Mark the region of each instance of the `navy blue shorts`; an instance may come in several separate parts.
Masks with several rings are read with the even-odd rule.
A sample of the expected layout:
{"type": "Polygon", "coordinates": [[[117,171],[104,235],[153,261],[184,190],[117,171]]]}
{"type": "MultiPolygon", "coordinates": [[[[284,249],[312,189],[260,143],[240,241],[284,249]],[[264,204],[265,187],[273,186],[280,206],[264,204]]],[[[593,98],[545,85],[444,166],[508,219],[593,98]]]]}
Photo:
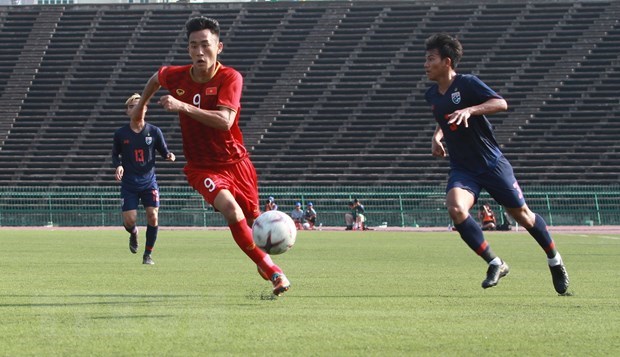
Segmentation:
{"type": "Polygon", "coordinates": [[[522,207],[525,203],[524,196],[514,175],[513,168],[506,158],[502,156],[494,169],[482,174],[476,175],[463,171],[452,169],[450,172],[446,192],[456,187],[464,189],[472,193],[477,201],[480,195],[481,189],[485,189],[498,203],[507,208],[517,208],[522,207]]]}
{"type": "Polygon", "coordinates": [[[140,200],[142,203],[143,207],[159,207],[160,204],[159,199],[159,194],[158,187],[159,186],[155,185],[145,190],[137,191],[131,190],[121,187],[121,199],[122,211],[136,210],[140,200]]]}

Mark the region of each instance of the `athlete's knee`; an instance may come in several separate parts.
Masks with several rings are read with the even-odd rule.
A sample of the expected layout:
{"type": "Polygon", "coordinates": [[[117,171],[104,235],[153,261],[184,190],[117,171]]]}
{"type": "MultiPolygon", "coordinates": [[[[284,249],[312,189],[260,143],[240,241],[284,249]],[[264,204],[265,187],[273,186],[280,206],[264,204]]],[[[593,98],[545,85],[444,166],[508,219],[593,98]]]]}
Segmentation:
{"type": "Polygon", "coordinates": [[[238,204],[234,201],[228,201],[220,205],[218,209],[223,215],[229,223],[233,223],[238,222],[245,218],[243,212],[238,204]]]}
{"type": "Polygon", "coordinates": [[[455,204],[456,205],[451,205],[447,206],[448,212],[453,221],[459,223],[466,219],[469,214],[469,213],[468,209],[461,205],[455,204]]]}
{"type": "Polygon", "coordinates": [[[534,226],[536,217],[534,213],[525,205],[519,208],[515,208],[507,209],[508,213],[513,217],[518,224],[525,228],[530,228],[534,226]]]}
{"type": "Polygon", "coordinates": [[[157,214],[151,214],[147,216],[147,219],[148,225],[153,226],[153,227],[158,226],[158,218],[157,214]]]}
{"type": "Polygon", "coordinates": [[[245,218],[244,213],[240,206],[230,192],[225,190],[221,190],[216,196],[214,202],[214,206],[217,210],[221,212],[229,224],[233,224],[240,221],[245,218]]]}
{"type": "Polygon", "coordinates": [[[126,227],[130,228],[135,226],[137,222],[137,219],[134,217],[124,217],[123,223],[125,227],[126,227]]]}
{"type": "Polygon", "coordinates": [[[158,209],[157,207],[153,207],[151,208],[147,208],[146,213],[147,224],[154,227],[158,225],[158,209]]]}

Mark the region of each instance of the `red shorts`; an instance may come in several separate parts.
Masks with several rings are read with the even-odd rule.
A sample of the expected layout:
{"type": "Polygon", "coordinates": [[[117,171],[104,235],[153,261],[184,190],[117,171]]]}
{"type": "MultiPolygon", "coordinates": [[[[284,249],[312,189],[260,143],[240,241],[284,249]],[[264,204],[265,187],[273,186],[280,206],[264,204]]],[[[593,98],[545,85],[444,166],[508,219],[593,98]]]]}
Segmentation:
{"type": "Polygon", "coordinates": [[[185,166],[184,171],[188,182],[194,189],[200,193],[209,204],[213,205],[215,198],[221,189],[229,190],[244,213],[246,219],[252,220],[258,217],[260,212],[258,193],[257,175],[254,167],[249,157],[237,163],[227,165],[223,165],[208,169],[202,169],[190,168],[189,165],[185,166]]]}

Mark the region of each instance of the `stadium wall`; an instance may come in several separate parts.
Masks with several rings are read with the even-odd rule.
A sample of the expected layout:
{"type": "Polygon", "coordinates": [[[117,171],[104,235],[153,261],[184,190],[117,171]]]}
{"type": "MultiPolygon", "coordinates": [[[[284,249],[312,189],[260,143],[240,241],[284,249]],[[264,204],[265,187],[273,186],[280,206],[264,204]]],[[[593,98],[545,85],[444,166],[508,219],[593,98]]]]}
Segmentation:
{"type": "MultiPolygon", "coordinates": [[[[261,190],[261,206],[269,195],[274,197],[281,211],[290,212],[298,201],[304,206],[311,201],[318,213],[318,221],[325,226],[344,226],[344,215],[348,210],[348,201],[357,198],[365,205],[369,226],[406,227],[447,227],[450,223],[445,207],[445,195],[441,187],[411,187],[399,186],[379,188],[339,187],[318,187],[314,188],[298,187],[264,186],[261,190]]],[[[0,187],[0,226],[119,226],[121,222],[119,191],[117,187],[43,187],[0,187]]],[[[620,201],[620,186],[534,186],[524,188],[528,205],[535,211],[543,216],[551,226],[573,226],[577,225],[594,226],[620,225],[620,212],[617,208],[620,201]]],[[[161,187],[161,201],[160,222],[162,226],[214,227],[227,226],[223,218],[190,187],[161,187]]],[[[488,201],[499,218],[503,211],[485,192],[479,201],[488,201]]],[[[145,225],[144,214],[139,214],[139,225],[145,225]]]]}

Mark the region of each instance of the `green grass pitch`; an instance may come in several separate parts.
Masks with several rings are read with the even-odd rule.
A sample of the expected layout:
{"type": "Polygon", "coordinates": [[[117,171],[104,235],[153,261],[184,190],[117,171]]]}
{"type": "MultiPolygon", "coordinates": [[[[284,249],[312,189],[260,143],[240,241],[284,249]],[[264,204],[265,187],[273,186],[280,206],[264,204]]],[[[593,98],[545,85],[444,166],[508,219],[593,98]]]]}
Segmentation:
{"type": "MultiPolygon", "coordinates": [[[[611,356],[620,353],[620,235],[553,235],[566,263],[571,280],[571,296],[559,296],[554,292],[544,255],[534,240],[523,232],[487,234],[494,250],[511,265],[511,273],[495,288],[484,290],[480,287],[487,266],[465,246],[456,233],[312,231],[300,233],[295,248],[275,258],[292,282],[292,289],[281,298],[270,298],[270,284],[260,278],[254,265],[240,252],[227,231],[160,230],[153,266],[141,265],[141,256],[128,253],[126,232],[119,230],[0,230],[0,356],[211,356],[215,355],[356,356],[484,355],[545,356],[611,356]]],[[[143,228],[140,243],[144,245],[143,228]]]]}

